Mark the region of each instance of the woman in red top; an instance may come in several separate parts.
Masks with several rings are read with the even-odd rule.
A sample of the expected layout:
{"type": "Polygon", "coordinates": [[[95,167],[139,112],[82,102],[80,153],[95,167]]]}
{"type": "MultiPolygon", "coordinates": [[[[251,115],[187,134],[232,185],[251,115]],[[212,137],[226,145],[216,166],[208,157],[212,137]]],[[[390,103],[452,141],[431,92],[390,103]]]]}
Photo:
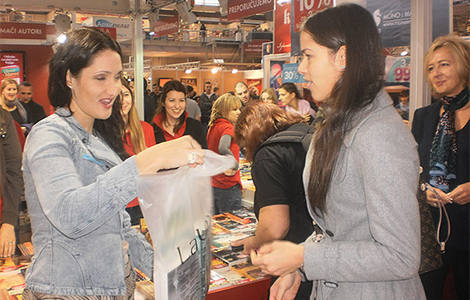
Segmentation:
{"type": "MultiPolygon", "coordinates": [[[[122,79],[121,95],[122,103],[121,113],[126,127],[126,130],[123,137],[124,147],[127,153],[131,156],[136,154],[156,144],[152,126],[149,124],[139,119],[137,111],[135,107],[135,100],[131,89],[127,80],[122,79]]],[[[127,205],[126,210],[131,217],[131,221],[132,225],[137,225],[143,217],[137,197],[127,205]]]]}
{"type": "Polygon", "coordinates": [[[200,144],[202,148],[207,149],[207,142],[201,122],[189,117],[185,110],[186,106],[186,88],[182,83],[176,80],[170,80],[163,87],[160,95],[160,99],[157,107],[156,114],[152,121],[155,137],[157,144],[179,138],[185,135],[190,135],[200,144]]]}
{"type": "Polygon", "coordinates": [[[208,148],[213,151],[222,155],[233,155],[237,161],[237,165],[221,174],[212,177],[212,181],[214,200],[214,213],[218,214],[238,209],[241,207],[241,202],[242,194],[241,192],[242,186],[240,178],[240,172],[238,168],[239,154],[240,148],[234,140],[234,125],[240,113],[241,103],[237,97],[230,94],[224,94],[215,101],[212,108],[211,118],[209,124],[209,128],[207,136],[208,148]]]}

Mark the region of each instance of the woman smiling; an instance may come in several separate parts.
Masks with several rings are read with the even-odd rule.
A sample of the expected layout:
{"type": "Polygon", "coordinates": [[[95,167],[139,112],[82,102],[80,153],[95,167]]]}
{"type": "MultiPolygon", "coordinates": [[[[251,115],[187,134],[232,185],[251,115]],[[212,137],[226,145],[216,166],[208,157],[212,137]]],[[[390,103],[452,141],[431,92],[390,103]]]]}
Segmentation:
{"type": "Polygon", "coordinates": [[[199,121],[189,117],[185,110],[186,106],[186,88],[182,83],[176,80],[166,82],[160,95],[160,100],[157,109],[156,114],[152,120],[152,124],[154,128],[156,144],[163,142],[176,139],[186,135],[192,136],[201,146],[203,148],[207,149],[207,142],[202,125],[199,121]]]}

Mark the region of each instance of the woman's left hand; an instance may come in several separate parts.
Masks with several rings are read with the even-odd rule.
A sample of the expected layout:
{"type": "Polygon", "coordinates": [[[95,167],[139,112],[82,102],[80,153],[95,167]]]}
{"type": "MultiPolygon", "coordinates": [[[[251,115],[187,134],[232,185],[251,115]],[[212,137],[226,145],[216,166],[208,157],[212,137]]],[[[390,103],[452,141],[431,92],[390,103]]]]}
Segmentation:
{"type": "Polygon", "coordinates": [[[282,276],[295,271],[300,267],[303,262],[303,253],[304,249],[303,245],[299,245],[291,242],[283,241],[276,241],[274,242],[263,246],[256,251],[251,251],[251,259],[253,264],[258,266],[266,273],[278,276],[282,276]]]}
{"type": "Polygon", "coordinates": [[[223,175],[230,176],[234,176],[236,174],[237,170],[233,169],[228,169],[230,170],[227,170],[223,172],[225,174],[223,175]]]}
{"type": "Polygon", "coordinates": [[[301,275],[297,271],[278,278],[272,286],[270,290],[270,300],[290,300],[295,299],[297,293],[301,283],[301,275]]]}
{"type": "Polygon", "coordinates": [[[453,203],[459,204],[462,205],[466,204],[470,202],[470,182],[468,182],[458,186],[452,191],[447,194],[450,199],[452,199],[453,203]]]}

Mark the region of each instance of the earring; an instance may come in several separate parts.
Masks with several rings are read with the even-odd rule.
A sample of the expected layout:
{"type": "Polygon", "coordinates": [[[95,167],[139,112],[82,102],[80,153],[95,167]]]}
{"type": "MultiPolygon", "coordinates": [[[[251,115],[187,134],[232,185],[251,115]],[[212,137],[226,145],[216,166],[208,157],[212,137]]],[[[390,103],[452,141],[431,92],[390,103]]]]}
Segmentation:
{"type": "Polygon", "coordinates": [[[72,86],[70,85],[67,86],[69,87],[67,88],[72,89],[72,86]]]}
{"type": "Polygon", "coordinates": [[[341,65],[341,69],[344,70],[345,69],[345,65],[341,65]]]}

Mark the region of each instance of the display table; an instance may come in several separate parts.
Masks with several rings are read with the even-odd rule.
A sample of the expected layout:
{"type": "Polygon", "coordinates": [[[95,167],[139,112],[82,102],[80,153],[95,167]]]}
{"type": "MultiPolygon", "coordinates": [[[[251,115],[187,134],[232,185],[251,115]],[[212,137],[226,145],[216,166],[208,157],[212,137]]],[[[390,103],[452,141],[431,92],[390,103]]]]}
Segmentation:
{"type": "Polygon", "coordinates": [[[233,286],[231,286],[213,291],[209,291],[206,300],[241,300],[239,299],[248,300],[263,300],[268,299],[268,294],[270,286],[271,278],[264,278],[249,282],[248,282],[233,286]]]}

